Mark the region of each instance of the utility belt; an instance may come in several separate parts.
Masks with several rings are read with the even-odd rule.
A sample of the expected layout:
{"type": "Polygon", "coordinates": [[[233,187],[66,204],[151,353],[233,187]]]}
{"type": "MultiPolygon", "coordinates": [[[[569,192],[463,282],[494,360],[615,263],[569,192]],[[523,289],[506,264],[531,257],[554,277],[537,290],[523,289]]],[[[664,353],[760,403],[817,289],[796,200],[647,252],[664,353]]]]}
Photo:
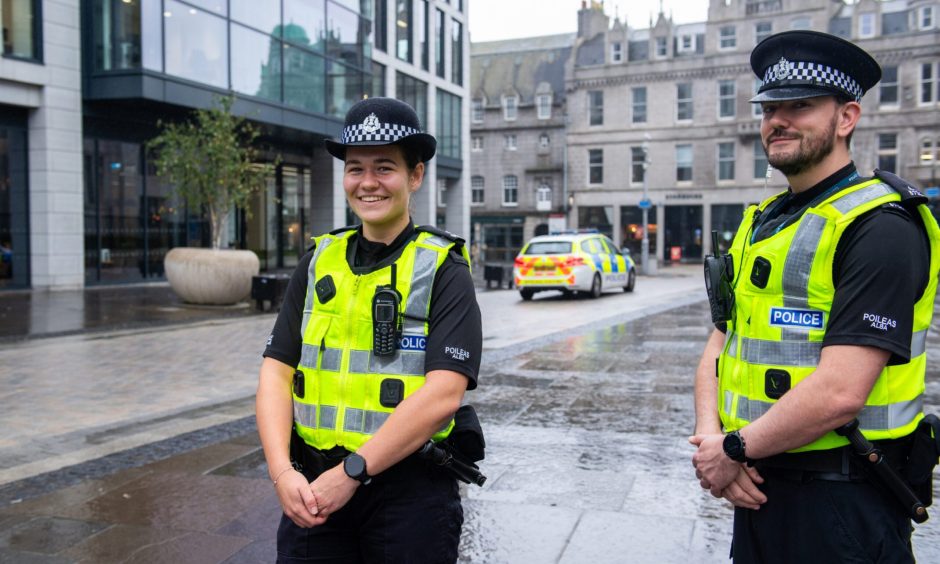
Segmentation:
{"type": "MultiPolygon", "coordinates": [[[[755,461],[754,465],[762,475],[798,482],[806,482],[814,480],[859,482],[868,480],[868,475],[860,469],[850,446],[846,446],[832,449],[791,453],[783,453],[755,461]]],[[[893,440],[872,441],[885,455],[886,460],[896,471],[903,471],[910,454],[912,436],[893,440]]]]}
{"type": "MultiPolygon", "coordinates": [[[[351,452],[344,448],[337,446],[327,450],[321,450],[308,445],[293,429],[291,437],[290,457],[295,466],[310,482],[320,475],[336,466],[340,465],[351,452]]],[[[373,478],[374,483],[398,481],[413,477],[417,474],[426,473],[431,465],[414,453],[399,462],[373,478]]]]}

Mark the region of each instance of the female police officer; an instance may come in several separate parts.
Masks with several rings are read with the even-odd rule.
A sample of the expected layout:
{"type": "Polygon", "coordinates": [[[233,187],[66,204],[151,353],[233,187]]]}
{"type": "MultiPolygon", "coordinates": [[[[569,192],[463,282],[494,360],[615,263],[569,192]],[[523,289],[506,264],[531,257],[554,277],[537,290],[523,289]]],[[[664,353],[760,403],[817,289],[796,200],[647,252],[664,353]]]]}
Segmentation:
{"type": "Polygon", "coordinates": [[[277,535],[278,562],[455,562],[463,518],[455,478],[413,454],[431,438],[441,441],[450,431],[465,390],[475,388],[482,344],[480,315],[462,241],[445,232],[413,225],[409,213],[410,196],[421,187],[427,161],[435,155],[436,139],[421,132],[417,116],[410,106],[394,99],[374,98],[358,102],[347,113],[341,142],[327,141],[327,151],[345,162],[343,184],[349,206],[363,223],[314,238],[315,247],[303,257],[289,284],[287,294],[264,355],[257,396],[257,421],[268,469],[284,512],[277,535]]]}

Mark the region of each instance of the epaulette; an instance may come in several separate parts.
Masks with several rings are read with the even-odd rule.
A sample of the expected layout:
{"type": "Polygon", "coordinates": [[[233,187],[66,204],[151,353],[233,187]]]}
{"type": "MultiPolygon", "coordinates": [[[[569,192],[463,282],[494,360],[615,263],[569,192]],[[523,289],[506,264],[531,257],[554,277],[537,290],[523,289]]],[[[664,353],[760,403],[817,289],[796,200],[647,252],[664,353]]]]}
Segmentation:
{"type": "Polygon", "coordinates": [[[928,198],[919,190],[907,181],[890,172],[875,169],[873,175],[896,191],[901,197],[901,204],[905,207],[912,208],[928,202],[928,198]]]}
{"type": "Polygon", "coordinates": [[[422,225],[420,226],[416,226],[416,231],[429,233],[438,236],[445,238],[454,242],[458,247],[465,245],[465,240],[455,234],[445,230],[440,229],[434,226],[426,225],[422,225]]]}
{"type": "Polygon", "coordinates": [[[358,228],[357,224],[352,226],[347,226],[339,228],[329,232],[330,235],[335,235],[340,234],[344,232],[357,229],[358,228]]]}

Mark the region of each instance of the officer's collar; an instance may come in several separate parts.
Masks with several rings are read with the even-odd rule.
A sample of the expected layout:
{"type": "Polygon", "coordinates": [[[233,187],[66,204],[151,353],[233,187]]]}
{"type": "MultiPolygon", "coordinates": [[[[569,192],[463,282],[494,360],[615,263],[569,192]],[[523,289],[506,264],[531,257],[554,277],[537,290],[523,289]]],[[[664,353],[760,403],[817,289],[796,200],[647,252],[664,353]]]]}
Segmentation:
{"type": "Polygon", "coordinates": [[[358,266],[369,266],[377,263],[392,255],[412,237],[415,231],[414,223],[409,219],[409,223],[401,233],[388,246],[384,243],[371,241],[364,237],[362,224],[357,227],[356,235],[353,241],[355,248],[355,264],[358,266]]]}
{"type": "Polygon", "coordinates": [[[854,162],[850,161],[847,165],[807,190],[797,193],[793,193],[791,188],[788,197],[787,209],[800,208],[812,201],[822,194],[843,182],[851,176],[857,173],[854,162]]]}

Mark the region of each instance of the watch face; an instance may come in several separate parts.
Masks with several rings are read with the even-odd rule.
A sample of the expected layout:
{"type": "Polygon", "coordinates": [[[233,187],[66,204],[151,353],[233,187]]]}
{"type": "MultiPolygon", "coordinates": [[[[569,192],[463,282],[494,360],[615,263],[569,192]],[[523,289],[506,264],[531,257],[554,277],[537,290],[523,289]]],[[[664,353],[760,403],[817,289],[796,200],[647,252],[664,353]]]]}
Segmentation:
{"type": "Polygon", "coordinates": [[[344,461],[344,471],[351,478],[362,481],[366,476],[365,460],[361,456],[354,454],[350,454],[344,461]]]}
{"type": "Polygon", "coordinates": [[[736,461],[742,461],[744,457],[742,440],[737,433],[731,433],[726,435],[723,442],[723,448],[728,457],[736,461]]]}

